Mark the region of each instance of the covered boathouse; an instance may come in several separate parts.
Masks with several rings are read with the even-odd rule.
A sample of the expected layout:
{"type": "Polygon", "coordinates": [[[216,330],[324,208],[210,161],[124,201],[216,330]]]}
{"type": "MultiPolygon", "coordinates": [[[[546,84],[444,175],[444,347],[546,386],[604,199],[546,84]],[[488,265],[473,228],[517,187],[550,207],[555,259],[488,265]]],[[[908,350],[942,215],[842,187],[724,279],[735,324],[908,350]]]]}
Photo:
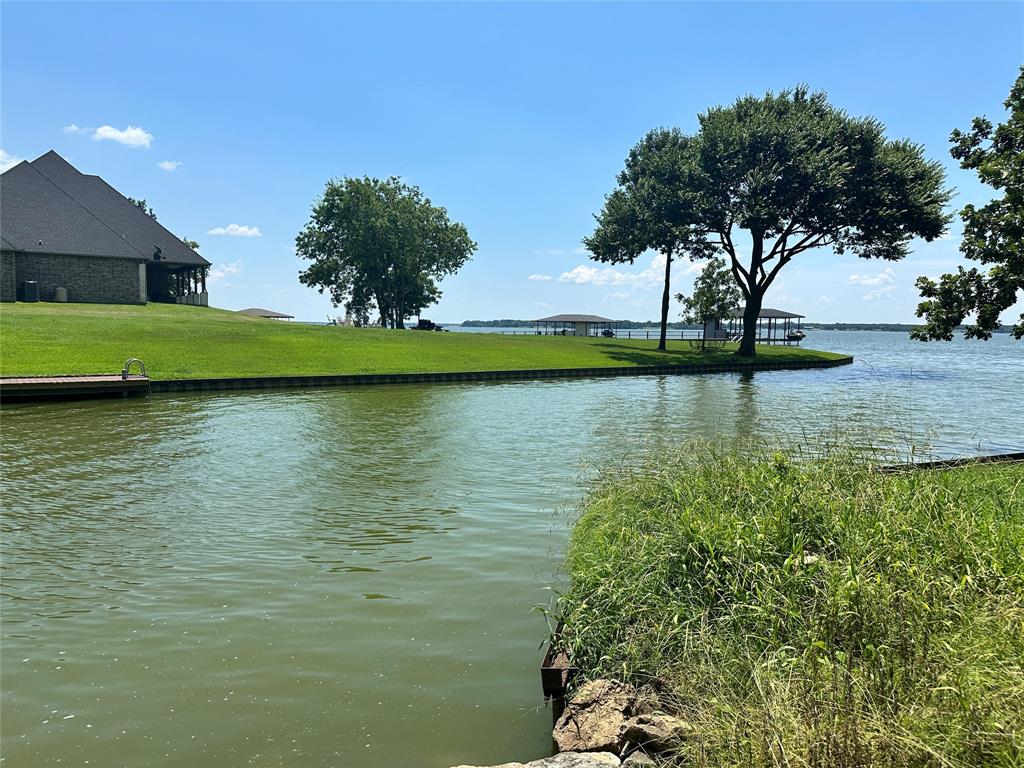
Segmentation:
{"type": "Polygon", "coordinates": [[[605,330],[613,332],[620,322],[595,315],[575,314],[559,314],[534,321],[537,335],[600,336],[605,330]]]}
{"type": "MultiPolygon", "coordinates": [[[[801,322],[805,316],[787,311],[771,308],[762,308],[758,314],[756,342],[764,344],[788,344],[799,343],[805,336],[801,328],[801,322]]],[[[745,307],[740,306],[729,317],[725,318],[726,334],[729,338],[738,338],[743,333],[743,320],[745,307]]]]}
{"type": "Polygon", "coordinates": [[[50,151],[35,160],[20,162],[0,175],[0,301],[30,300],[135,304],[151,301],[203,305],[208,305],[206,279],[211,263],[98,176],[82,174],[56,152],[50,151]]]}

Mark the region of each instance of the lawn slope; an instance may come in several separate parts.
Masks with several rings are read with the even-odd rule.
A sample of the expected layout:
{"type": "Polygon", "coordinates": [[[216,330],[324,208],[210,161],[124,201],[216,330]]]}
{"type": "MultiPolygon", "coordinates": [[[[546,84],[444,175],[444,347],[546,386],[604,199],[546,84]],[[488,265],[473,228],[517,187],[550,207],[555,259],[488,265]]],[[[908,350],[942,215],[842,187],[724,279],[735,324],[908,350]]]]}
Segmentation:
{"type": "MultiPolygon", "coordinates": [[[[0,370],[4,376],[115,372],[129,356],[143,359],[153,379],[333,374],[427,372],[655,365],[734,360],[729,349],[703,353],[682,342],[671,343],[668,353],[659,353],[653,341],[398,331],[375,329],[349,329],[273,321],[210,308],[154,304],[143,306],[21,303],[0,305],[0,370]]],[[[758,354],[762,359],[781,360],[834,359],[840,355],[790,347],[761,347],[758,354]]]]}

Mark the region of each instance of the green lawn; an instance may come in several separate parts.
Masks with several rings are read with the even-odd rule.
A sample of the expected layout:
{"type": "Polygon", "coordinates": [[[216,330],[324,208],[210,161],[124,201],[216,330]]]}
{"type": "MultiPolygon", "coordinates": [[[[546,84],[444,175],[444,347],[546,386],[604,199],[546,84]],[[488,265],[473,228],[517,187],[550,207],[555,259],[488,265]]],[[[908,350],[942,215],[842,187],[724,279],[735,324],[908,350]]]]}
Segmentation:
{"type": "Polygon", "coordinates": [[[572,533],[566,566],[572,583],[560,605],[566,644],[585,677],[621,677],[639,684],[659,679],[663,703],[693,726],[694,737],[679,747],[678,765],[713,768],[766,768],[770,766],[1009,767],[1024,765],[1024,465],[984,465],[883,476],[852,455],[799,464],[782,454],[737,455],[693,445],[605,479],[593,490],[572,533]]]}
{"type": "MultiPolygon", "coordinates": [[[[4,376],[39,374],[108,373],[118,371],[128,357],[141,357],[153,379],[283,375],[460,371],[654,365],[731,360],[731,349],[702,354],[682,341],[670,342],[670,351],[661,354],[653,341],[399,331],[376,329],[348,329],[266,320],[210,308],[155,304],[144,306],[22,303],[0,305],[0,370],[4,376]]],[[[790,347],[761,347],[758,355],[771,360],[831,359],[841,355],[790,347]]]]}

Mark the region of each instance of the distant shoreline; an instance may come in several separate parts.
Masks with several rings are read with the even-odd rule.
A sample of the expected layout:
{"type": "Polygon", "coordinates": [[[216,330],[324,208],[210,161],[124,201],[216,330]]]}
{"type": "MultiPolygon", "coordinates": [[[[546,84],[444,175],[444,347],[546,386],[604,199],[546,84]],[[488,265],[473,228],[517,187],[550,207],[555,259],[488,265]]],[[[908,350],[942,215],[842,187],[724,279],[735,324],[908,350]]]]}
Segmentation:
{"type": "MultiPolygon", "coordinates": [[[[881,331],[909,333],[919,326],[914,324],[858,323],[805,323],[800,326],[805,330],[852,331],[881,331]]],[[[536,321],[528,320],[501,319],[503,320],[468,320],[457,323],[440,323],[442,327],[507,328],[533,328],[536,321]]],[[[620,329],[655,329],[661,327],[657,321],[634,321],[624,320],[617,322],[620,329]]],[[[674,322],[668,324],[668,328],[674,330],[699,330],[703,326],[692,324],[674,322]]],[[[1000,326],[995,333],[1010,333],[1011,326],[1000,326]]],[[[955,330],[959,333],[964,332],[964,327],[960,326],[955,330]]]]}

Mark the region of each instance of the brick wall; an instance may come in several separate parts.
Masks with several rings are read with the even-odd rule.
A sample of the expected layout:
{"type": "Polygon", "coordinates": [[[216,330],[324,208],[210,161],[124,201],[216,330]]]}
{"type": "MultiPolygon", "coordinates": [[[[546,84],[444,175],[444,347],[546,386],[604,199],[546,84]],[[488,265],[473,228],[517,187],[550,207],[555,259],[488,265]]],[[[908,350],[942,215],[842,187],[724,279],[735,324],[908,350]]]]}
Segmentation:
{"type": "Polygon", "coordinates": [[[16,280],[15,257],[14,252],[0,252],[0,301],[6,302],[15,301],[16,297],[16,280]]]}
{"type": "MultiPolygon", "coordinates": [[[[56,287],[66,287],[69,302],[115,303],[136,304],[144,303],[138,260],[101,257],[30,254],[18,253],[16,257],[16,282],[19,287],[24,280],[36,280],[39,284],[40,300],[51,301],[56,287]]],[[[6,277],[4,277],[4,290],[6,290],[6,277]]]]}

